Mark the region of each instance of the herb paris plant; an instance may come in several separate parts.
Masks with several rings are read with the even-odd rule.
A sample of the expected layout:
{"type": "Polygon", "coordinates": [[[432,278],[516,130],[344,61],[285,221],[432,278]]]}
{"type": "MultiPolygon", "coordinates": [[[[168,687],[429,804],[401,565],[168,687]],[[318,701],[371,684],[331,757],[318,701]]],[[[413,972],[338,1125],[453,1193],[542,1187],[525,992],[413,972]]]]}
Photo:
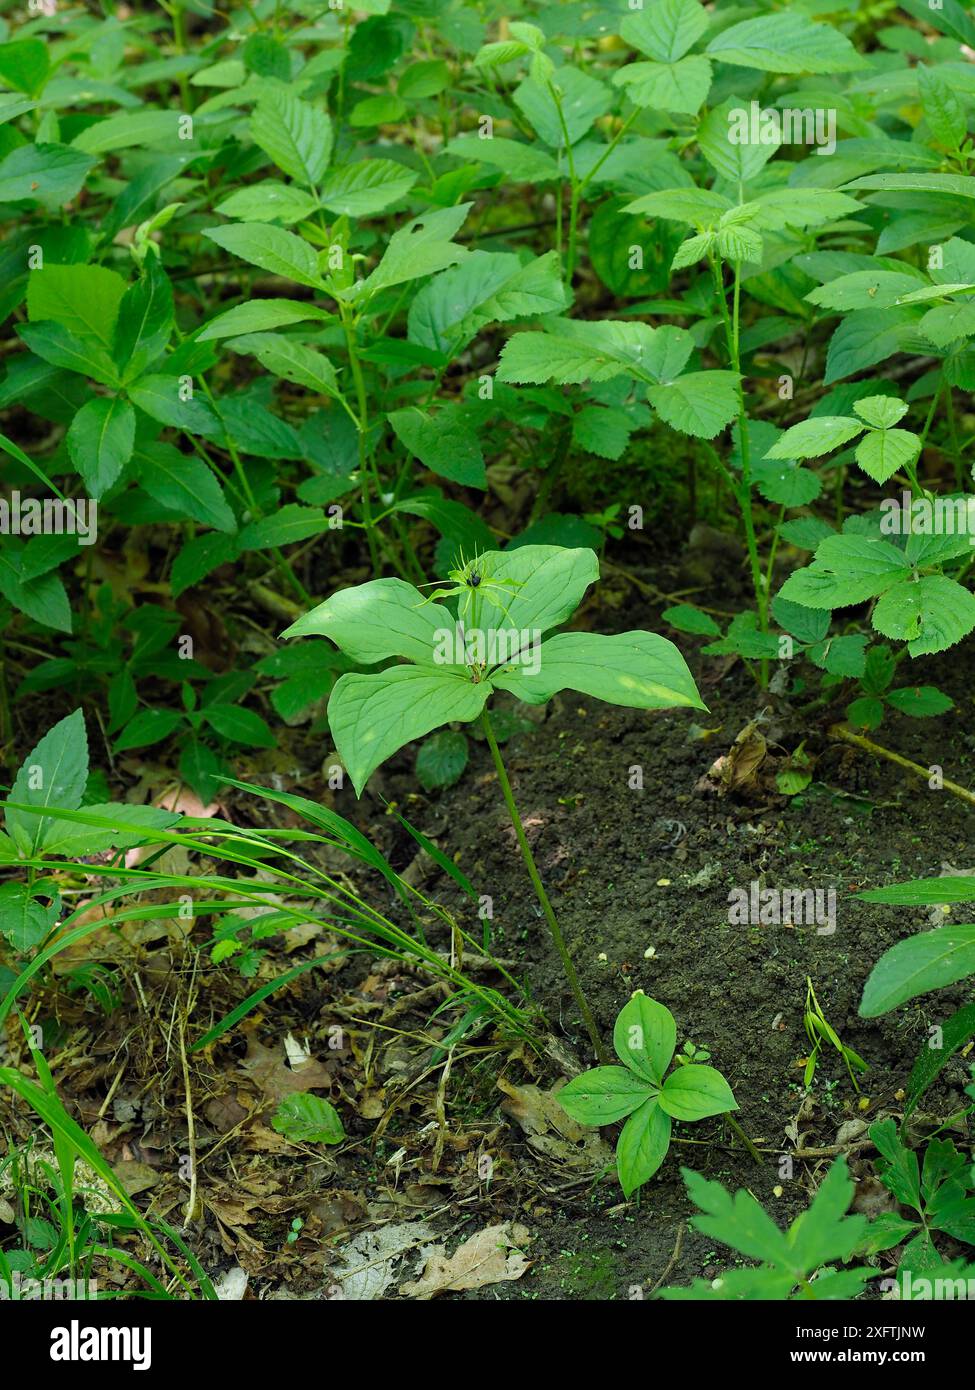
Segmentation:
{"type": "Polygon", "coordinates": [[[611,636],[588,633],[563,633],[541,639],[571,616],[598,575],[598,559],[591,550],[528,545],[506,552],[487,551],[461,570],[462,611],[470,615],[469,625],[404,581],[385,579],[342,590],[289,627],[284,636],[325,635],[349,657],[365,666],[400,657],[406,661],[371,674],[347,673],[336,682],[328,706],[329,724],[336,746],[360,795],[371,772],[403,745],[448,722],[481,720],[523,857],[597,1055],[602,1054],[598,1033],[528,845],[488,714],[487,701],[496,690],[507,691],[528,704],[541,704],[566,688],[619,705],[647,709],[687,706],[705,709],[684,659],[673,644],[656,634],[638,631],[611,636]]]}

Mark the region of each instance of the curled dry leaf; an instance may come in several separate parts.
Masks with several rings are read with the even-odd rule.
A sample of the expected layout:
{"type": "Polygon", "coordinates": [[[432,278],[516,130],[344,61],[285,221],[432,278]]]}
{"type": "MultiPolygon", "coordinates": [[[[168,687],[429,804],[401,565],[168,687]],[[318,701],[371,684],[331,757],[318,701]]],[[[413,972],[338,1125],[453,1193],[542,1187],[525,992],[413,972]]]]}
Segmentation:
{"type": "Polygon", "coordinates": [[[535,1153],[552,1161],[588,1171],[603,1167],[612,1160],[612,1151],[595,1129],[585,1129],[569,1117],[558,1101],[558,1086],[547,1092],[533,1085],[517,1086],[501,1078],[496,1085],[508,1098],[500,1105],[503,1112],[517,1122],[526,1135],[529,1146],[535,1153]]]}

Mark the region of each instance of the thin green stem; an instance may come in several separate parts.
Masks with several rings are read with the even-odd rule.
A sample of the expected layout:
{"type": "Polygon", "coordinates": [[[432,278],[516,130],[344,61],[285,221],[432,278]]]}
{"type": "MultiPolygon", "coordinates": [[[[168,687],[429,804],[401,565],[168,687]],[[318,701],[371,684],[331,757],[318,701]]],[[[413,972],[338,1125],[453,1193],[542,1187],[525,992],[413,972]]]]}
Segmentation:
{"type": "Polygon", "coordinates": [[[344,303],[340,302],[340,311],[355,389],[358,407],[358,456],[363,517],[373,572],[378,576],[381,571],[375,531],[372,519],[372,509],[370,483],[370,461],[368,457],[368,398],[355,339],[355,327],[349,316],[344,303]]]}
{"type": "MultiPolygon", "coordinates": [[[[570,211],[565,276],[567,285],[571,286],[575,270],[576,244],[580,195],[580,187],[576,177],[574,157],[560,96],[553,82],[549,82],[549,90],[556,107],[565,148],[570,185],[570,211]]],[[[561,209],[561,198],[558,207],[561,209]]]]}
{"type": "MultiPolygon", "coordinates": [[[[768,631],[768,606],[767,591],[763,582],[751,504],[751,472],[749,431],[742,384],[739,341],[740,301],[740,267],[736,266],[733,296],[733,313],[729,314],[724,283],[718,259],[712,255],[710,259],[720,309],[725,328],[728,356],[737,379],[736,388],[739,402],[738,427],[741,462],[741,478],[735,489],[743,519],[747,548],[761,631],[768,631]]],[[[762,661],[763,687],[767,679],[767,663],[762,661]]]]}
{"type": "Polygon", "coordinates": [[[511,787],[486,707],[482,712],[480,718],[496,769],[502,793],[527,870],[550,931],[553,942],[560,957],[567,980],[578,1007],[598,1060],[604,1064],[609,1060],[592,1013],[536,865],[513,795],[511,787]]]}

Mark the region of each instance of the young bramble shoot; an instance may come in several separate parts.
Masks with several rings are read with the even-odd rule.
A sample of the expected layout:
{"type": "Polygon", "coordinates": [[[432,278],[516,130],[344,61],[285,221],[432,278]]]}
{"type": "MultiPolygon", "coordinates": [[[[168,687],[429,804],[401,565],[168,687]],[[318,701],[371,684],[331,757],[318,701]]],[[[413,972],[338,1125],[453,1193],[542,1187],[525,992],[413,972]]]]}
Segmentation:
{"type": "Polygon", "coordinates": [[[729,1085],[716,1068],[685,1060],[667,1075],[676,1051],[676,1023],[669,1009],[637,990],[620,1012],[614,1026],[614,1048],[623,1066],[603,1065],[574,1078],[558,1094],[558,1101],[569,1116],[580,1124],[604,1126],[626,1119],[616,1150],[618,1178],[627,1199],[653,1176],[664,1162],[670,1145],[672,1121],[692,1122],[739,1109],[729,1085]]]}

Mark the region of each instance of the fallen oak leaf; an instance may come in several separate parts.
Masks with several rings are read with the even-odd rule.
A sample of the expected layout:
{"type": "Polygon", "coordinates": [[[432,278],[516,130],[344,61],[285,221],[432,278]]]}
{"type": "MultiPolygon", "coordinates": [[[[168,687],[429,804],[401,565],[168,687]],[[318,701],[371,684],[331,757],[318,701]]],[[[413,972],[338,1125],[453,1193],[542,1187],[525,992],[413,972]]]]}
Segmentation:
{"type": "Polygon", "coordinates": [[[532,1264],[519,1247],[529,1242],[529,1232],[521,1225],[506,1222],[483,1229],[460,1245],[451,1257],[447,1257],[443,1250],[430,1253],[420,1279],[400,1285],[399,1292],[405,1296],[425,1300],[444,1292],[477,1289],[492,1284],[519,1279],[532,1264]]]}

